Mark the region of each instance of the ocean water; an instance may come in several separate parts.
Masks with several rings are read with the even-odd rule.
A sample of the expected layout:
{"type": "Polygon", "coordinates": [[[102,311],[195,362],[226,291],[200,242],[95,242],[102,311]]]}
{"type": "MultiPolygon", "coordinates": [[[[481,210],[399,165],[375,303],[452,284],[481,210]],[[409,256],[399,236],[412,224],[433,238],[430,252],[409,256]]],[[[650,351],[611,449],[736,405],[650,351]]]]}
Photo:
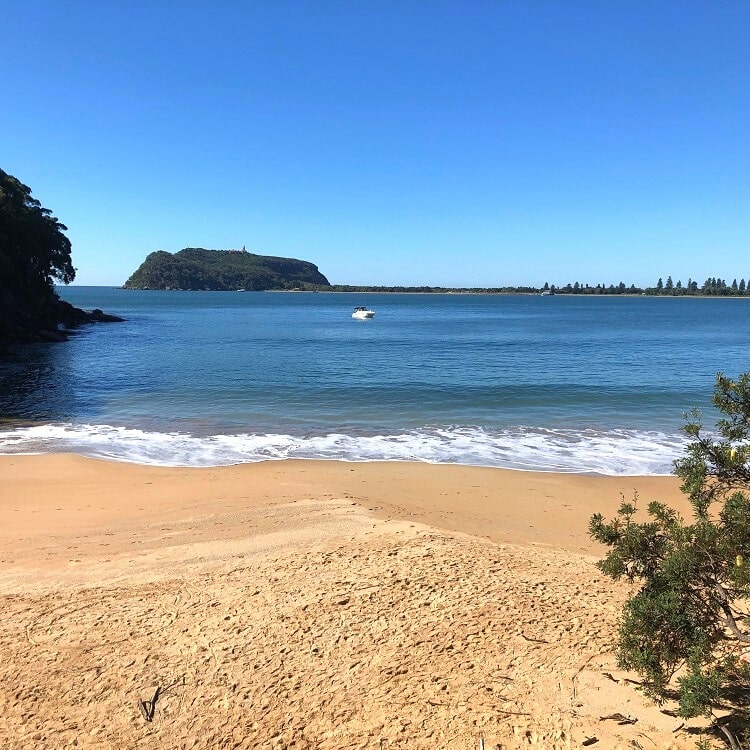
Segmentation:
{"type": "Polygon", "coordinates": [[[750,301],[742,299],[659,298],[212,292],[145,292],[95,287],[62,287],[62,297],[86,309],[97,307],[126,318],[126,323],[86,326],[66,343],[18,347],[0,366],[0,453],[72,452],[140,463],[207,466],[292,457],[350,460],[408,460],[603,474],[667,474],[684,445],[683,414],[695,406],[704,409],[706,425],[714,424],[709,400],[717,371],[735,375],[750,368],[750,301]],[[350,310],[360,303],[376,309],[373,321],[353,321],[350,310]]]}

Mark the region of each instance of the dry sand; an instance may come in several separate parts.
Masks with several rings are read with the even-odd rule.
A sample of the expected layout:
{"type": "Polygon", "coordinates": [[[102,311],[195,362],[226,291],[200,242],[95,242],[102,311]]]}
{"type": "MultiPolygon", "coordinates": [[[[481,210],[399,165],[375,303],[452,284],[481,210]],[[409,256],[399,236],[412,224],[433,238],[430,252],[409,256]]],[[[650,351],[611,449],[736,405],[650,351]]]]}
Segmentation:
{"type": "Polygon", "coordinates": [[[627,589],[602,578],[593,564],[602,551],[588,540],[585,529],[593,511],[611,512],[637,489],[643,506],[656,497],[686,508],[674,478],[604,478],[429,465],[285,461],[212,469],[158,468],[55,455],[0,457],[0,748],[478,748],[482,736],[485,748],[577,748],[593,737],[597,748],[693,748],[697,723],[686,725],[648,702],[616,668],[610,648],[627,589]],[[152,721],[145,721],[138,701],[149,701],[158,686],[152,721]]]}

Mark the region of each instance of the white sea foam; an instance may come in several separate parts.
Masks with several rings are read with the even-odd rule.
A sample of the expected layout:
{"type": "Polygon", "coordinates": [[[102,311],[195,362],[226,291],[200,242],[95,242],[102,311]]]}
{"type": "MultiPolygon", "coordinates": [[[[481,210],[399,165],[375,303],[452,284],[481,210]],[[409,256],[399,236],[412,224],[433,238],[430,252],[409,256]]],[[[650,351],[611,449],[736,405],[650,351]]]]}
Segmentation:
{"type": "Polygon", "coordinates": [[[0,431],[0,454],[67,452],[136,463],[171,466],[215,466],[291,458],[355,461],[414,461],[500,467],[522,470],[549,471],[611,475],[659,475],[671,473],[673,460],[681,453],[686,439],[678,434],[631,430],[594,430],[546,429],[522,427],[492,430],[475,427],[429,427],[392,434],[354,435],[337,433],[301,436],[285,434],[222,434],[198,436],[177,432],[152,432],[131,428],[101,425],[48,424],[0,431]]]}

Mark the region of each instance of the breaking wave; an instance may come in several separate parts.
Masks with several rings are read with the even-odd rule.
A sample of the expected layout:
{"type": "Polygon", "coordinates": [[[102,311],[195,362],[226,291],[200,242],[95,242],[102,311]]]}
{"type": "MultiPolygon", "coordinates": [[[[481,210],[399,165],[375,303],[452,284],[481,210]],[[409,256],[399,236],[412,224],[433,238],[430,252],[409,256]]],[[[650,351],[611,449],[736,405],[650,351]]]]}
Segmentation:
{"type": "Polygon", "coordinates": [[[687,439],[682,435],[654,431],[585,429],[581,430],[521,427],[502,429],[487,429],[479,427],[429,427],[386,434],[347,434],[337,433],[301,435],[240,433],[199,436],[181,432],[161,432],[106,425],[68,423],[39,425],[0,430],[0,454],[23,454],[70,452],[86,456],[151,465],[205,467],[284,459],[317,459],[351,461],[410,461],[496,467],[520,470],[615,475],[665,475],[671,473],[672,463],[682,452],[687,439]]]}

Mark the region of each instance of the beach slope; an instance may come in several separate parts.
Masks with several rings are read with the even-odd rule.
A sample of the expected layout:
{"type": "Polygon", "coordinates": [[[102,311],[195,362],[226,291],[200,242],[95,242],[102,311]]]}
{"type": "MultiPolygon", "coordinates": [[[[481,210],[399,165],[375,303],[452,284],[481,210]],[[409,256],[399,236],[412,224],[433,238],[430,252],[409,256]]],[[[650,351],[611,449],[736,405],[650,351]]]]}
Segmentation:
{"type": "Polygon", "coordinates": [[[522,747],[571,748],[597,737],[599,747],[694,747],[695,737],[676,719],[647,702],[615,667],[610,647],[626,589],[600,577],[593,563],[600,551],[586,537],[586,524],[593,511],[611,512],[637,489],[644,505],[657,497],[685,507],[673,477],[621,478],[529,473],[452,466],[285,461],[211,469],[148,467],[61,455],[0,457],[0,588],[4,615],[0,624],[0,747],[230,748],[467,748],[522,747]]]}

